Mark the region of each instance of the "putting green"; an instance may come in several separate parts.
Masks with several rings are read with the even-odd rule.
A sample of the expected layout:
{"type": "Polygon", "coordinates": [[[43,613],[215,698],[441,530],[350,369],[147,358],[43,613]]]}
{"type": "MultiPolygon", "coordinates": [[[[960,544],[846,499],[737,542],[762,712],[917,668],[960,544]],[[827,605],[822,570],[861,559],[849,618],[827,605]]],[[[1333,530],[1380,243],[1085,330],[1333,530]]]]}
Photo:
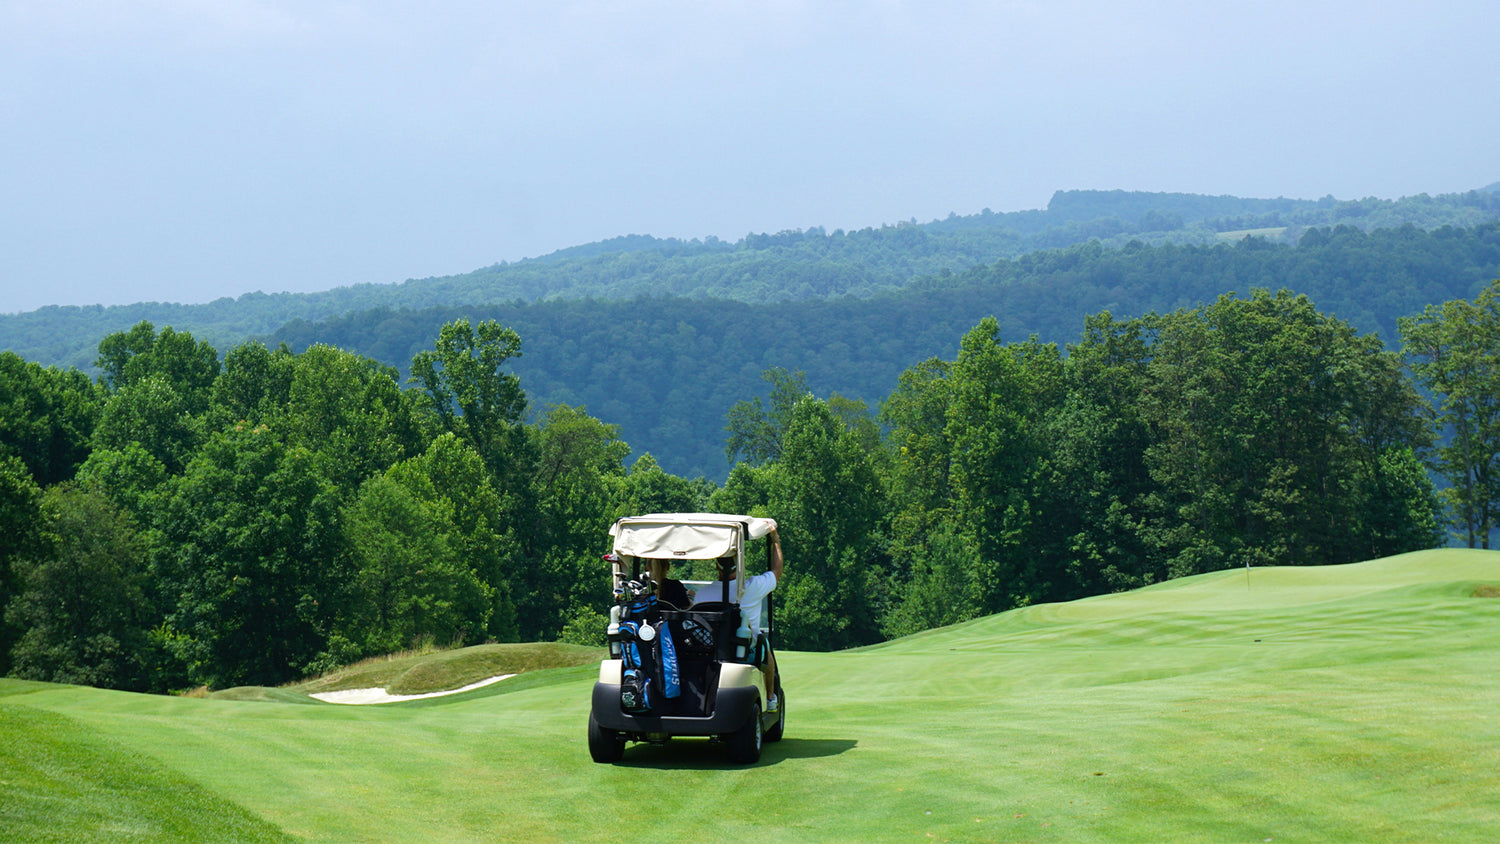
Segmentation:
{"type": "Polygon", "coordinates": [[[462,695],[375,706],[324,705],[283,689],[256,700],[166,698],[14,681],[0,684],[0,839],[185,840],[180,827],[160,819],[163,788],[192,799],[183,812],[203,840],[297,839],[322,841],[629,840],[858,841],[1336,841],[1489,840],[1500,823],[1500,598],[1500,553],[1442,549],[1347,566],[1221,572],[1066,604],[1031,607],[853,652],[782,655],[789,708],[787,735],[755,767],[729,767],[720,747],[698,739],[630,748],[618,766],[589,762],[584,731],[594,670],[587,666],[531,673],[462,695]],[[12,761],[51,755],[77,764],[12,767],[12,761]]]}

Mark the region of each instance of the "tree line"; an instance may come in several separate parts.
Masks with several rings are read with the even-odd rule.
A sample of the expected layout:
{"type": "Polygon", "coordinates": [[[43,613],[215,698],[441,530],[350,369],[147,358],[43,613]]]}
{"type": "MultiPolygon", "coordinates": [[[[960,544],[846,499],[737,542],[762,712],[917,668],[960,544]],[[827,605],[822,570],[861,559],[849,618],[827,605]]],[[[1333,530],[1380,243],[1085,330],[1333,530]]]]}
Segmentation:
{"type": "Polygon", "coordinates": [[[620,427],[621,437],[675,474],[724,481],[730,468],[721,455],[723,419],[735,403],[760,388],[759,373],[772,367],[804,372],[815,387],[878,405],[910,362],[949,354],[955,339],[987,315],[996,317],[1002,336],[1065,344],[1076,337],[1084,315],[1107,310],[1116,315],[1164,313],[1214,299],[1225,291],[1288,288],[1308,295],[1320,308],[1394,344],[1400,319],[1434,303],[1475,297],[1500,264],[1500,229],[1493,226],[1427,231],[1411,227],[1365,232],[1350,226],[1307,230],[1295,246],[1254,238],[1210,246],[1136,244],[1113,250],[1094,243],[1029,255],[919,282],[910,290],[865,298],[755,305],[732,301],[658,296],[618,301],[564,301],[414,310],[374,309],[320,322],[292,322],[268,338],[300,349],[324,342],[403,368],[444,323],[460,317],[498,320],[526,337],[526,352],[513,366],[539,407],[558,402],[582,407],[620,427]]]}
{"type": "Polygon", "coordinates": [[[224,355],[188,334],[144,323],[106,338],[99,346],[99,380],[0,353],[0,497],[5,526],[0,653],[14,676],[141,690],[275,683],[423,642],[450,644],[558,638],[580,611],[592,621],[607,580],[595,550],[614,516],[640,509],[699,509],[708,488],[663,472],[646,456],[625,467],[627,449],[612,427],[568,406],[549,407],[537,423],[524,422],[528,401],[505,364],[519,349],[520,337],[495,323],[458,320],[443,327],[434,347],[415,356],[405,387],[392,367],[322,344],[298,353],[247,341],[224,355]]]}
{"type": "Polygon", "coordinates": [[[409,362],[409,374],[344,349],[243,343],[223,354],[187,333],[143,323],[100,342],[97,379],[0,353],[0,601],[5,609],[0,655],[10,676],[150,691],[276,683],[414,645],[523,640],[599,641],[605,623],[607,526],[622,514],[706,510],[767,514],[779,520],[788,563],[778,620],[786,648],[831,649],[866,644],[1023,605],[1116,591],[1225,567],[1343,563],[1436,545],[1452,525],[1472,544],[1484,544],[1500,507],[1500,281],[1470,301],[1452,301],[1403,320],[1404,355],[1284,289],[1122,320],[1097,311],[1074,342],[1004,341],[998,320],[986,316],[959,337],[955,352],[906,367],[879,406],[838,394],[814,395],[805,373],[774,366],[724,417],[724,452],[734,468],[722,485],[665,472],[649,454],[633,459],[617,428],[569,404],[550,405],[528,422],[529,398],[513,370],[523,335],[497,321],[450,320],[409,362]],[[1427,467],[1448,481],[1439,494],[1427,467]],[[1456,434],[1435,446],[1440,427],[1456,434]]]}

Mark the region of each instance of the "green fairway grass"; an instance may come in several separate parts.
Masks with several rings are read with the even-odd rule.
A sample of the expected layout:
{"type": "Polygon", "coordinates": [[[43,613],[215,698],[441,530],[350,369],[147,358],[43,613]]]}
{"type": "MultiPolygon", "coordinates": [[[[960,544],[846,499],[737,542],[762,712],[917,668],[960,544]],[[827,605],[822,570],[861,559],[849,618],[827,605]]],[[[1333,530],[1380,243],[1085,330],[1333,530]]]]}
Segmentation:
{"type": "MultiPolygon", "coordinates": [[[[460,695],[373,706],[327,705],[307,697],[322,681],[226,699],[160,697],[0,680],[0,840],[188,840],[433,841],[1383,841],[1492,841],[1500,822],[1500,553],[1443,549],[1347,566],[1225,571],[1066,604],[1034,606],[852,652],[781,654],[788,704],[787,734],[753,767],[730,766],[718,744],[685,738],[661,747],[631,745],[618,765],[593,764],[584,743],[593,665],[541,669],[460,695]]],[[[380,680],[393,683],[428,659],[449,689],[479,679],[461,664],[498,658],[459,651],[416,656],[380,680]]]]}
{"type": "Polygon", "coordinates": [[[0,836],[7,841],[285,841],[290,839],[271,824],[151,760],[94,737],[83,723],[58,714],[22,706],[0,706],[0,836]]]}

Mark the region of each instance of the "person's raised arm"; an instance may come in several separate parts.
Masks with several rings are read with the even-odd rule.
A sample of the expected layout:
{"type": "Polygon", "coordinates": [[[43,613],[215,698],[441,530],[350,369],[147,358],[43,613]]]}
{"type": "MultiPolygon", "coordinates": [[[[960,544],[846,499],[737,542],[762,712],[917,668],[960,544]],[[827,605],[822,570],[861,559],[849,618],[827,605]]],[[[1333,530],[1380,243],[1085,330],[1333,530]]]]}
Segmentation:
{"type": "Polygon", "coordinates": [[[778,535],[777,531],[774,527],[769,533],[768,537],[770,544],[770,570],[776,577],[778,585],[782,577],[783,565],[783,557],[778,535]]]}

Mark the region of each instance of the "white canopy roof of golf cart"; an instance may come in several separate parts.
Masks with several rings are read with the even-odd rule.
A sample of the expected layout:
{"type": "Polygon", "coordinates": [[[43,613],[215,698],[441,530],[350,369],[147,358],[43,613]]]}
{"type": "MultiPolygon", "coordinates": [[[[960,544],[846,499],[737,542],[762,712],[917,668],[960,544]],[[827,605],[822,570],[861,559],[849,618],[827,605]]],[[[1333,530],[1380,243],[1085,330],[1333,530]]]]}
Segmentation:
{"type": "Polygon", "coordinates": [[[614,538],[614,552],[621,555],[652,559],[705,560],[734,554],[742,524],[748,539],[760,539],[777,526],[773,519],[740,515],[697,513],[674,514],[658,514],[621,518],[613,524],[609,532],[614,538]]]}

